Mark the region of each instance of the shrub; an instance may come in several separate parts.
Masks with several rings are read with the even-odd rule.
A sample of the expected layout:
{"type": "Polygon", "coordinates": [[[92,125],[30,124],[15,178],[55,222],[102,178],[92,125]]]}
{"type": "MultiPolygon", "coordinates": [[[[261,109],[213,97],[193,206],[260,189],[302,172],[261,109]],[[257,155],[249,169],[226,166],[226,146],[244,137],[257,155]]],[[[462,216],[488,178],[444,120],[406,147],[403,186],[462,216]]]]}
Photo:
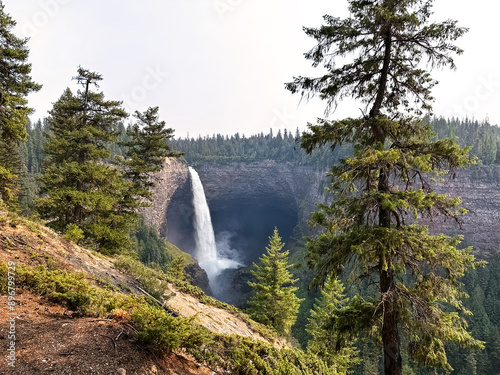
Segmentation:
{"type": "Polygon", "coordinates": [[[67,225],[66,230],[62,238],[66,240],[70,241],[76,244],[77,244],[82,240],[84,239],[84,235],[83,230],[73,223],[71,223],[67,225]]]}
{"type": "Polygon", "coordinates": [[[137,337],[145,343],[167,354],[182,347],[187,349],[198,348],[211,342],[210,338],[212,334],[205,328],[198,325],[192,325],[195,317],[187,318],[173,317],[167,314],[165,311],[154,306],[142,305],[133,311],[131,318],[136,323],[139,330],[137,337]]]}

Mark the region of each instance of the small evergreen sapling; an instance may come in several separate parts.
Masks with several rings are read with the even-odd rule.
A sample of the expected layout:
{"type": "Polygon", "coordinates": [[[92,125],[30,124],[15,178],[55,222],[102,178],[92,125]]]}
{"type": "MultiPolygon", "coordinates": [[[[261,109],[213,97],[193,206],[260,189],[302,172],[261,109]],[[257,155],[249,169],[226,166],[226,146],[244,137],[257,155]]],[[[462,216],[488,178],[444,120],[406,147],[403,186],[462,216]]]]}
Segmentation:
{"type": "Polygon", "coordinates": [[[299,305],[302,300],[297,297],[295,293],[299,288],[293,286],[297,280],[292,278],[292,274],[289,271],[288,257],[289,251],[282,251],[284,245],[282,242],[277,229],[275,228],[273,235],[270,239],[269,247],[266,248],[267,253],[262,256],[258,265],[254,263],[252,273],[258,282],[247,282],[253,289],[254,293],[253,297],[249,300],[250,307],[248,311],[252,318],[264,324],[271,326],[280,334],[289,334],[291,326],[295,323],[298,311],[299,305]]]}
{"type": "Polygon", "coordinates": [[[356,357],[358,352],[353,345],[353,339],[346,339],[340,336],[338,326],[348,322],[342,322],[343,311],[349,300],[344,294],[344,287],[337,278],[330,277],[325,283],[321,290],[321,298],[317,299],[305,330],[312,336],[308,343],[308,350],[312,353],[318,356],[329,365],[335,367],[339,373],[345,373],[350,368],[360,362],[356,357]]]}

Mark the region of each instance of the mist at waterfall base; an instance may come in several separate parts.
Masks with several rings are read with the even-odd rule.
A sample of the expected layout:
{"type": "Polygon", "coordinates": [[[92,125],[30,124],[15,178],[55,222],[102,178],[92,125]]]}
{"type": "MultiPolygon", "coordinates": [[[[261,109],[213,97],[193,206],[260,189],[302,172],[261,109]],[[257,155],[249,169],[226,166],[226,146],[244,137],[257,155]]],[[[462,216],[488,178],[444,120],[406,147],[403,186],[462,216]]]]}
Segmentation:
{"type": "Polygon", "coordinates": [[[237,268],[242,265],[237,261],[237,251],[231,248],[229,245],[232,235],[230,232],[221,232],[216,241],[212,224],[210,213],[202,183],[197,172],[192,167],[188,167],[191,178],[193,198],[194,216],[194,235],[196,247],[195,256],[201,268],[206,271],[212,291],[215,297],[219,298],[223,297],[226,290],[227,282],[225,282],[224,271],[237,268]]]}

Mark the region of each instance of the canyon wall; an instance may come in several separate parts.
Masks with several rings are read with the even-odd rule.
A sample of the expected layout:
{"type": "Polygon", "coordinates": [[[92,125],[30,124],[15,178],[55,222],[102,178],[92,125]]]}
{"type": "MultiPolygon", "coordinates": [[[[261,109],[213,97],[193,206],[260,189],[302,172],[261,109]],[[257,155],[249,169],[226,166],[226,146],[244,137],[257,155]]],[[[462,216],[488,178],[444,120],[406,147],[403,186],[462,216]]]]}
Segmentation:
{"type": "Polygon", "coordinates": [[[452,221],[433,220],[429,225],[433,233],[444,233],[450,235],[464,235],[463,244],[473,247],[475,253],[485,254],[500,251],[500,166],[493,166],[476,166],[457,172],[455,179],[447,180],[436,187],[437,192],[462,197],[463,207],[469,211],[463,218],[463,224],[461,228],[452,221]]]}
{"type": "MultiPolygon", "coordinates": [[[[278,228],[285,243],[297,238],[307,230],[306,222],[311,212],[316,210],[315,203],[325,199],[324,189],[328,182],[325,171],[306,166],[299,166],[268,161],[247,163],[238,162],[228,163],[206,163],[196,167],[202,181],[212,217],[214,229],[219,245],[226,251],[240,251],[243,264],[251,264],[263,253],[274,228],[278,228]]],[[[438,218],[428,224],[433,232],[443,232],[450,235],[464,234],[464,244],[473,246],[475,251],[484,253],[498,250],[500,239],[500,166],[476,166],[456,173],[456,178],[439,184],[435,190],[463,197],[463,206],[469,210],[461,228],[450,220],[443,222],[438,218]]],[[[193,213],[190,181],[186,162],[169,159],[160,175],[162,180],[157,186],[153,207],[145,210],[147,220],[172,242],[189,253],[194,249],[192,222],[193,213]]]]}

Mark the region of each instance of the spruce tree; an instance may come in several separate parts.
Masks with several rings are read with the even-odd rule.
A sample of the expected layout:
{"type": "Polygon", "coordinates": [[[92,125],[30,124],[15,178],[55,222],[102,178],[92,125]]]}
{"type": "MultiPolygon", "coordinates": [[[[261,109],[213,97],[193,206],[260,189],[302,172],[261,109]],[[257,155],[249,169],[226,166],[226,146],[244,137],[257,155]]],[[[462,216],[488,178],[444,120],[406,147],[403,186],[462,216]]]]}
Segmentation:
{"type": "Polygon", "coordinates": [[[308,350],[318,356],[328,364],[335,367],[339,373],[345,373],[356,364],[360,362],[356,357],[358,352],[353,345],[353,342],[345,343],[339,335],[337,327],[341,322],[342,310],[348,302],[348,298],[344,296],[344,287],[337,278],[329,278],[322,287],[321,292],[321,299],[317,299],[305,330],[312,336],[308,343],[308,350]]]}
{"type": "Polygon", "coordinates": [[[151,200],[153,194],[151,190],[155,185],[156,182],[154,173],[161,170],[166,157],[171,156],[180,156],[182,153],[172,151],[171,147],[167,141],[173,137],[174,130],[171,128],[166,128],[165,122],[159,120],[158,107],[150,107],[143,113],[136,111],[135,115],[137,122],[127,130],[128,141],[120,143],[127,148],[122,164],[123,164],[125,177],[132,182],[132,188],[130,192],[131,203],[135,202],[138,206],[143,206],[147,205],[147,200],[151,200]]]}
{"type": "Polygon", "coordinates": [[[378,292],[367,299],[355,296],[343,313],[351,322],[341,334],[370,332],[377,326],[383,349],[384,371],[385,375],[402,375],[401,334],[408,336],[408,355],[421,364],[451,369],[446,357],[445,343],[452,340],[462,346],[479,347],[484,345],[471,336],[461,312],[468,313],[461,300],[466,296],[459,280],[469,270],[479,265],[469,248],[458,249],[461,238],[430,234],[427,226],[420,222],[424,218],[455,220],[460,225],[465,210],[460,207],[461,199],[436,193],[432,188],[434,179],[442,179],[448,171],[453,179],[456,169],[469,165],[468,148],[461,148],[451,139],[433,141],[434,133],[424,121],[416,117],[430,111],[432,102],[431,90],[435,83],[425,67],[454,67],[453,54],[463,52],[452,43],[467,31],[452,21],[430,23],[432,0],[349,0],[350,16],[346,19],[324,16],[326,24],[318,28],[305,28],[305,32],[317,40],[317,45],[304,56],[316,66],[322,64],[327,72],[319,78],[298,77],[286,85],[288,89],[305,97],[318,96],[327,102],[327,115],[343,98],[350,97],[359,100],[366,105],[360,117],[341,120],[319,119],[302,138],[302,146],[310,153],[319,145],[328,144],[334,149],[345,143],[353,144],[353,153],[331,169],[333,203],[319,206],[321,210],[313,215],[311,223],[324,229],[319,234],[308,239],[308,259],[317,276],[315,282],[319,285],[349,269],[353,279],[370,279],[378,288],[378,292]]]}
{"type": "Polygon", "coordinates": [[[22,166],[21,158],[18,147],[27,138],[26,127],[28,123],[28,116],[33,110],[27,106],[27,94],[40,90],[41,86],[35,83],[30,76],[31,65],[27,63],[29,51],[26,45],[28,40],[16,37],[11,31],[17,23],[4,11],[5,6],[0,1],[0,127],[0,201],[11,202],[18,191],[18,181],[22,166]]]}
{"type": "Polygon", "coordinates": [[[138,216],[123,209],[125,192],[131,188],[131,184],[126,182],[121,171],[107,161],[111,155],[108,145],[116,140],[118,122],[128,116],[121,106],[121,102],[105,100],[103,92],[91,91],[92,85],[97,87],[102,78],[100,74],[79,67],[75,79],[84,88],[73,95],[70,89],[66,89],[60,99],[55,103],[48,119],[49,129],[44,151],[48,155],[41,179],[43,197],[38,200],[37,208],[43,218],[48,219],[48,225],[63,233],[71,223],[77,226],[83,231],[87,243],[106,253],[114,253],[130,246],[129,232],[138,222],[138,216]]]}
{"type": "Polygon", "coordinates": [[[277,229],[275,228],[268,247],[266,247],[267,253],[262,256],[258,265],[254,264],[251,272],[257,281],[247,283],[253,288],[254,294],[249,301],[249,307],[248,311],[252,318],[275,329],[279,334],[289,334],[291,326],[295,323],[299,307],[301,301],[294,293],[299,289],[293,286],[297,280],[292,279],[292,275],[289,271],[288,257],[289,251],[282,251],[284,245],[282,242],[277,229]]]}

